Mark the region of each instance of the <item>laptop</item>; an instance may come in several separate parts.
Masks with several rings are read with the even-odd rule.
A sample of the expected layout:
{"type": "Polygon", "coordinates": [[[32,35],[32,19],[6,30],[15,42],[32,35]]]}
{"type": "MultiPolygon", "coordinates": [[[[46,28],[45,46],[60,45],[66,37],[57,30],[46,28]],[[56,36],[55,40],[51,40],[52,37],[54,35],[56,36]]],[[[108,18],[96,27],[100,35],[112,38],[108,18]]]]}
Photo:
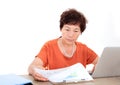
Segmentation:
{"type": "Polygon", "coordinates": [[[102,54],[96,66],[95,70],[92,75],[93,78],[108,77],[120,76],[120,47],[105,47],[103,50],[102,54]]]}

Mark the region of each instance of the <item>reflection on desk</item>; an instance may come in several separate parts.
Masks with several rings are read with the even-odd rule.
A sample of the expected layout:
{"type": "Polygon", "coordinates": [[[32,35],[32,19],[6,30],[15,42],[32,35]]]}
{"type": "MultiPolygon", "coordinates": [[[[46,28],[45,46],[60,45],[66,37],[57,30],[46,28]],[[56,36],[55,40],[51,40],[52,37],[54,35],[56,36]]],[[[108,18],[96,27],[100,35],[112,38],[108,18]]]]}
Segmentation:
{"type": "MultiPolygon", "coordinates": [[[[69,84],[70,85],[120,85],[120,77],[109,77],[107,78],[97,78],[93,80],[95,81],[87,82],[73,83],[69,84]]],[[[45,82],[35,81],[32,76],[26,75],[21,75],[24,77],[30,80],[32,80],[33,85],[53,85],[53,84],[49,82],[45,82]]],[[[64,85],[63,83],[62,85],[64,85]]],[[[60,85],[61,85],[61,84],[60,83],[60,85]]],[[[68,84],[67,83],[67,85],[68,85],[68,84]]]]}

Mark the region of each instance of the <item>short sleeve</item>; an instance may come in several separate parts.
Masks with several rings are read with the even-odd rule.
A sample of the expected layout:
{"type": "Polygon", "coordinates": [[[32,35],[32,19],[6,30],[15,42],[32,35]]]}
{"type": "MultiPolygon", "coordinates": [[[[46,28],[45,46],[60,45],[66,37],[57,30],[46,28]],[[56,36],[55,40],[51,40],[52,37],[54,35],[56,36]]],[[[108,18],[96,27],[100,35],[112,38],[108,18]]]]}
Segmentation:
{"type": "Polygon", "coordinates": [[[39,57],[43,62],[44,66],[46,66],[48,62],[47,61],[47,54],[48,50],[47,52],[48,48],[48,43],[45,43],[38,54],[37,53],[37,57],[39,57]]]}
{"type": "Polygon", "coordinates": [[[87,64],[89,64],[93,62],[96,58],[98,56],[92,49],[88,48],[87,53],[88,51],[87,55],[88,53],[87,58],[87,64]]]}

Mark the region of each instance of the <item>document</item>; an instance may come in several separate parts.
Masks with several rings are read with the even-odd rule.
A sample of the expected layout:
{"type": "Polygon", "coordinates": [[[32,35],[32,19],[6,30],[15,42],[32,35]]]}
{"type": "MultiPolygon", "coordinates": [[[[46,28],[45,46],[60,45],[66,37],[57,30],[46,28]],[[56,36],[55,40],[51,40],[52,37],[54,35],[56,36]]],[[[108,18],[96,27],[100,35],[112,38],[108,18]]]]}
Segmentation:
{"type": "Polygon", "coordinates": [[[35,68],[35,71],[39,73],[43,76],[49,79],[49,81],[53,82],[54,83],[66,82],[65,83],[75,82],[90,81],[94,80],[93,79],[89,74],[82,64],[80,63],[76,63],[78,64],[75,64],[71,66],[63,68],[52,70],[43,70],[35,68]]]}
{"type": "Polygon", "coordinates": [[[3,74],[5,75],[0,75],[0,85],[34,85],[31,83],[33,82],[23,77],[13,74],[3,74]]]}

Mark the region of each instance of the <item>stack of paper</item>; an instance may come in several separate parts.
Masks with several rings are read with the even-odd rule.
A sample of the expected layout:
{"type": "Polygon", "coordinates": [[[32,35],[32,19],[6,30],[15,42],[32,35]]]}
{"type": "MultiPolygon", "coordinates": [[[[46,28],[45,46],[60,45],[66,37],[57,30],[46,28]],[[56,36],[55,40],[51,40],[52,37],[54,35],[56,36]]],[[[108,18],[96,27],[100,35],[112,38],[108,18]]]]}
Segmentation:
{"type": "Polygon", "coordinates": [[[89,81],[93,80],[93,79],[89,74],[82,64],[80,63],[76,63],[78,64],[75,64],[71,66],[64,68],[52,70],[43,70],[35,68],[36,72],[40,73],[40,74],[49,79],[49,81],[56,83],[65,82],[67,83],[74,82],[89,81]]]}
{"type": "Polygon", "coordinates": [[[6,74],[4,75],[0,75],[0,85],[32,85],[32,82],[29,80],[20,76],[18,76],[14,74],[6,74]]]}

